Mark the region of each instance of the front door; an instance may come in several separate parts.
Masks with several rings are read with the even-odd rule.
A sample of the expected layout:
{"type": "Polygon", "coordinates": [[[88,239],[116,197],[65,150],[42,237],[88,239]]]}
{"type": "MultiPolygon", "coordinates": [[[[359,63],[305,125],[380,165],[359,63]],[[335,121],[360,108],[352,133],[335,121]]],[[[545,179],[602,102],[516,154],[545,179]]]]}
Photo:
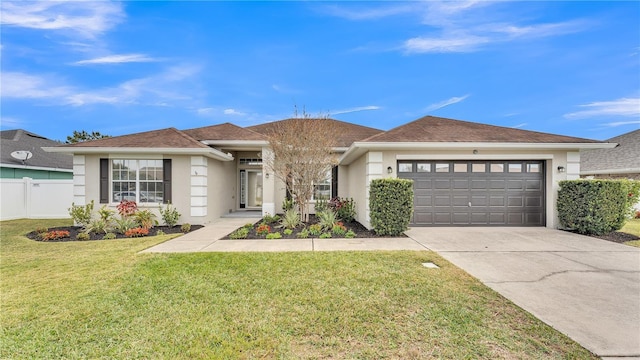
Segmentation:
{"type": "Polygon", "coordinates": [[[240,202],[239,207],[242,209],[259,209],[262,207],[263,197],[263,185],[262,170],[240,170],[240,202]]]}

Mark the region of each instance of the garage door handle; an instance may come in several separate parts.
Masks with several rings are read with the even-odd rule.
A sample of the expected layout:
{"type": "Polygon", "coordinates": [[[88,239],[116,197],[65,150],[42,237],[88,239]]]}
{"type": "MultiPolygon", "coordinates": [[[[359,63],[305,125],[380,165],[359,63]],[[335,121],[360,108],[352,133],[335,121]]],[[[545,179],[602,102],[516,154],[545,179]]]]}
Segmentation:
{"type": "Polygon", "coordinates": [[[468,204],[469,207],[472,207],[472,205],[470,201],[468,204]]]}

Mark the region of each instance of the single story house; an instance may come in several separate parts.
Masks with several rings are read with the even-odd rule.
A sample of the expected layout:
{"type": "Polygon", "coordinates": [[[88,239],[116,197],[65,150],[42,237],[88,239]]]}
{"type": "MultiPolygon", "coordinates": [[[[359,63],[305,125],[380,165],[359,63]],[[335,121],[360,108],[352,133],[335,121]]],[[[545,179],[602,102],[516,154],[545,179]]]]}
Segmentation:
{"type": "Polygon", "coordinates": [[[60,145],[56,141],[48,139],[44,137],[21,129],[11,130],[0,131],[0,178],[5,179],[20,179],[27,177],[34,179],[73,179],[73,157],[67,154],[45,152],[42,147],[50,147],[60,145]],[[30,159],[16,158],[11,155],[17,151],[21,155],[28,151],[31,155],[30,159]]]}
{"type": "MultiPolygon", "coordinates": [[[[316,185],[318,196],[337,196],[354,198],[357,209],[357,220],[369,228],[370,216],[368,206],[369,184],[372,179],[390,177],[413,179],[415,192],[413,226],[537,226],[558,227],[555,205],[559,180],[580,178],[580,151],[587,149],[613,148],[615,144],[586,139],[502,127],[430,116],[425,117],[386,131],[330,119],[314,119],[329,122],[342,134],[334,151],[339,155],[338,164],[324,183],[316,185]]],[[[199,128],[182,130],[170,128],[49,148],[50,152],[74,154],[74,200],[77,205],[92,201],[114,207],[121,199],[133,198],[143,207],[157,208],[159,204],[171,201],[182,214],[181,222],[205,224],[227,213],[253,209],[272,214],[279,212],[286,193],[284,184],[276,178],[262,160],[269,152],[269,144],[266,136],[273,122],[245,128],[226,123],[199,128]]]]}

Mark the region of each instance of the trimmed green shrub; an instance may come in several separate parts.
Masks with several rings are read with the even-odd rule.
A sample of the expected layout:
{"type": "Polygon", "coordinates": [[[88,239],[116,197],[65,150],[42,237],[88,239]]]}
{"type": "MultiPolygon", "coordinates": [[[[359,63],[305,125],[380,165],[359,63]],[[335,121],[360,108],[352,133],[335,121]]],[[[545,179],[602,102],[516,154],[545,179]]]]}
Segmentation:
{"type": "Polygon", "coordinates": [[[345,235],[346,238],[354,238],[356,237],[356,233],[352,230],[349,230],[345,235]]]}
{"type": "Polygon", "coordinates": [[[114,233],[106,233],[103,237],[103,238],[101,239],[106,240],[116,239],[116,234],[114,233]]]}
{"type": "Polygon", "coordinates": [[[296,234],[297,238],[304,239],[309,237],[309,232],[306,228],[296,234]]]}
{"type": "Polygon", "coordinates": [[[191,225],[188,223],[184,223],[186,224],[181,225],[181,232],[186,233],[190,232],[191,228],[191,225]]]}
{"type": "Polygon", "coordinates": [[[396,236],[401,234],[407,230],[413,211],[413,181],[406,179],[385,178],[387,179],[375,179],[370,182],[370,207],[371,224],[376,234],[396,236]]]}
{"type": "Polygon", "coordinates": [[[282,235],[278,232],[274,232],[276,233],[270,233],[266,235],[266,239],[281,239],[282,237],[282,235]]]}
{"type": "Polygon", "coordinates": [[[602,235],[622,228],[627,219],[631,217],[633,204],[637,201],[640,190],[640,183],[636,181],[620,180],[570,180],[560,182],[557,205],[559,221],[562,227],[583,234],[602,235]]]}
{"type": "Polygon", "coordinates": [[[76,239],[78,241],[86,241],[90,240],[90,235],[87,233],[82,232],[77,234],[76,239]]]}

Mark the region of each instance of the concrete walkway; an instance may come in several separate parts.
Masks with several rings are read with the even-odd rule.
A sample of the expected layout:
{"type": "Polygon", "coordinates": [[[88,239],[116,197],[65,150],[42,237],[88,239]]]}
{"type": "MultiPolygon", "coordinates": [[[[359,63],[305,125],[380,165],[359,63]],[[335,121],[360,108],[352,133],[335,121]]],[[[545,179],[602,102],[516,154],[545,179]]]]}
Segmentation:
{"type": "Polygon", "coordinates": [[[340,239],[321,239],[317,238],[301,239],[247,240],[219,240],[247,222],[256,222],[259,219],[235,218],[221,218],[202,228],[142,251],[144,253],[214,252],[279,252],[302,251],[359,251],[382,250],[429,250],[411,238],[374,238],[340,239]]]}
{"type": "Polygon", "coordinates": [[[462,269],[527,311],[579,343],[597,355],[606,359],[640,359],[640,249],[593,238],[545,228],[415,228],[408,231],[408,235],[462,269]]]}

